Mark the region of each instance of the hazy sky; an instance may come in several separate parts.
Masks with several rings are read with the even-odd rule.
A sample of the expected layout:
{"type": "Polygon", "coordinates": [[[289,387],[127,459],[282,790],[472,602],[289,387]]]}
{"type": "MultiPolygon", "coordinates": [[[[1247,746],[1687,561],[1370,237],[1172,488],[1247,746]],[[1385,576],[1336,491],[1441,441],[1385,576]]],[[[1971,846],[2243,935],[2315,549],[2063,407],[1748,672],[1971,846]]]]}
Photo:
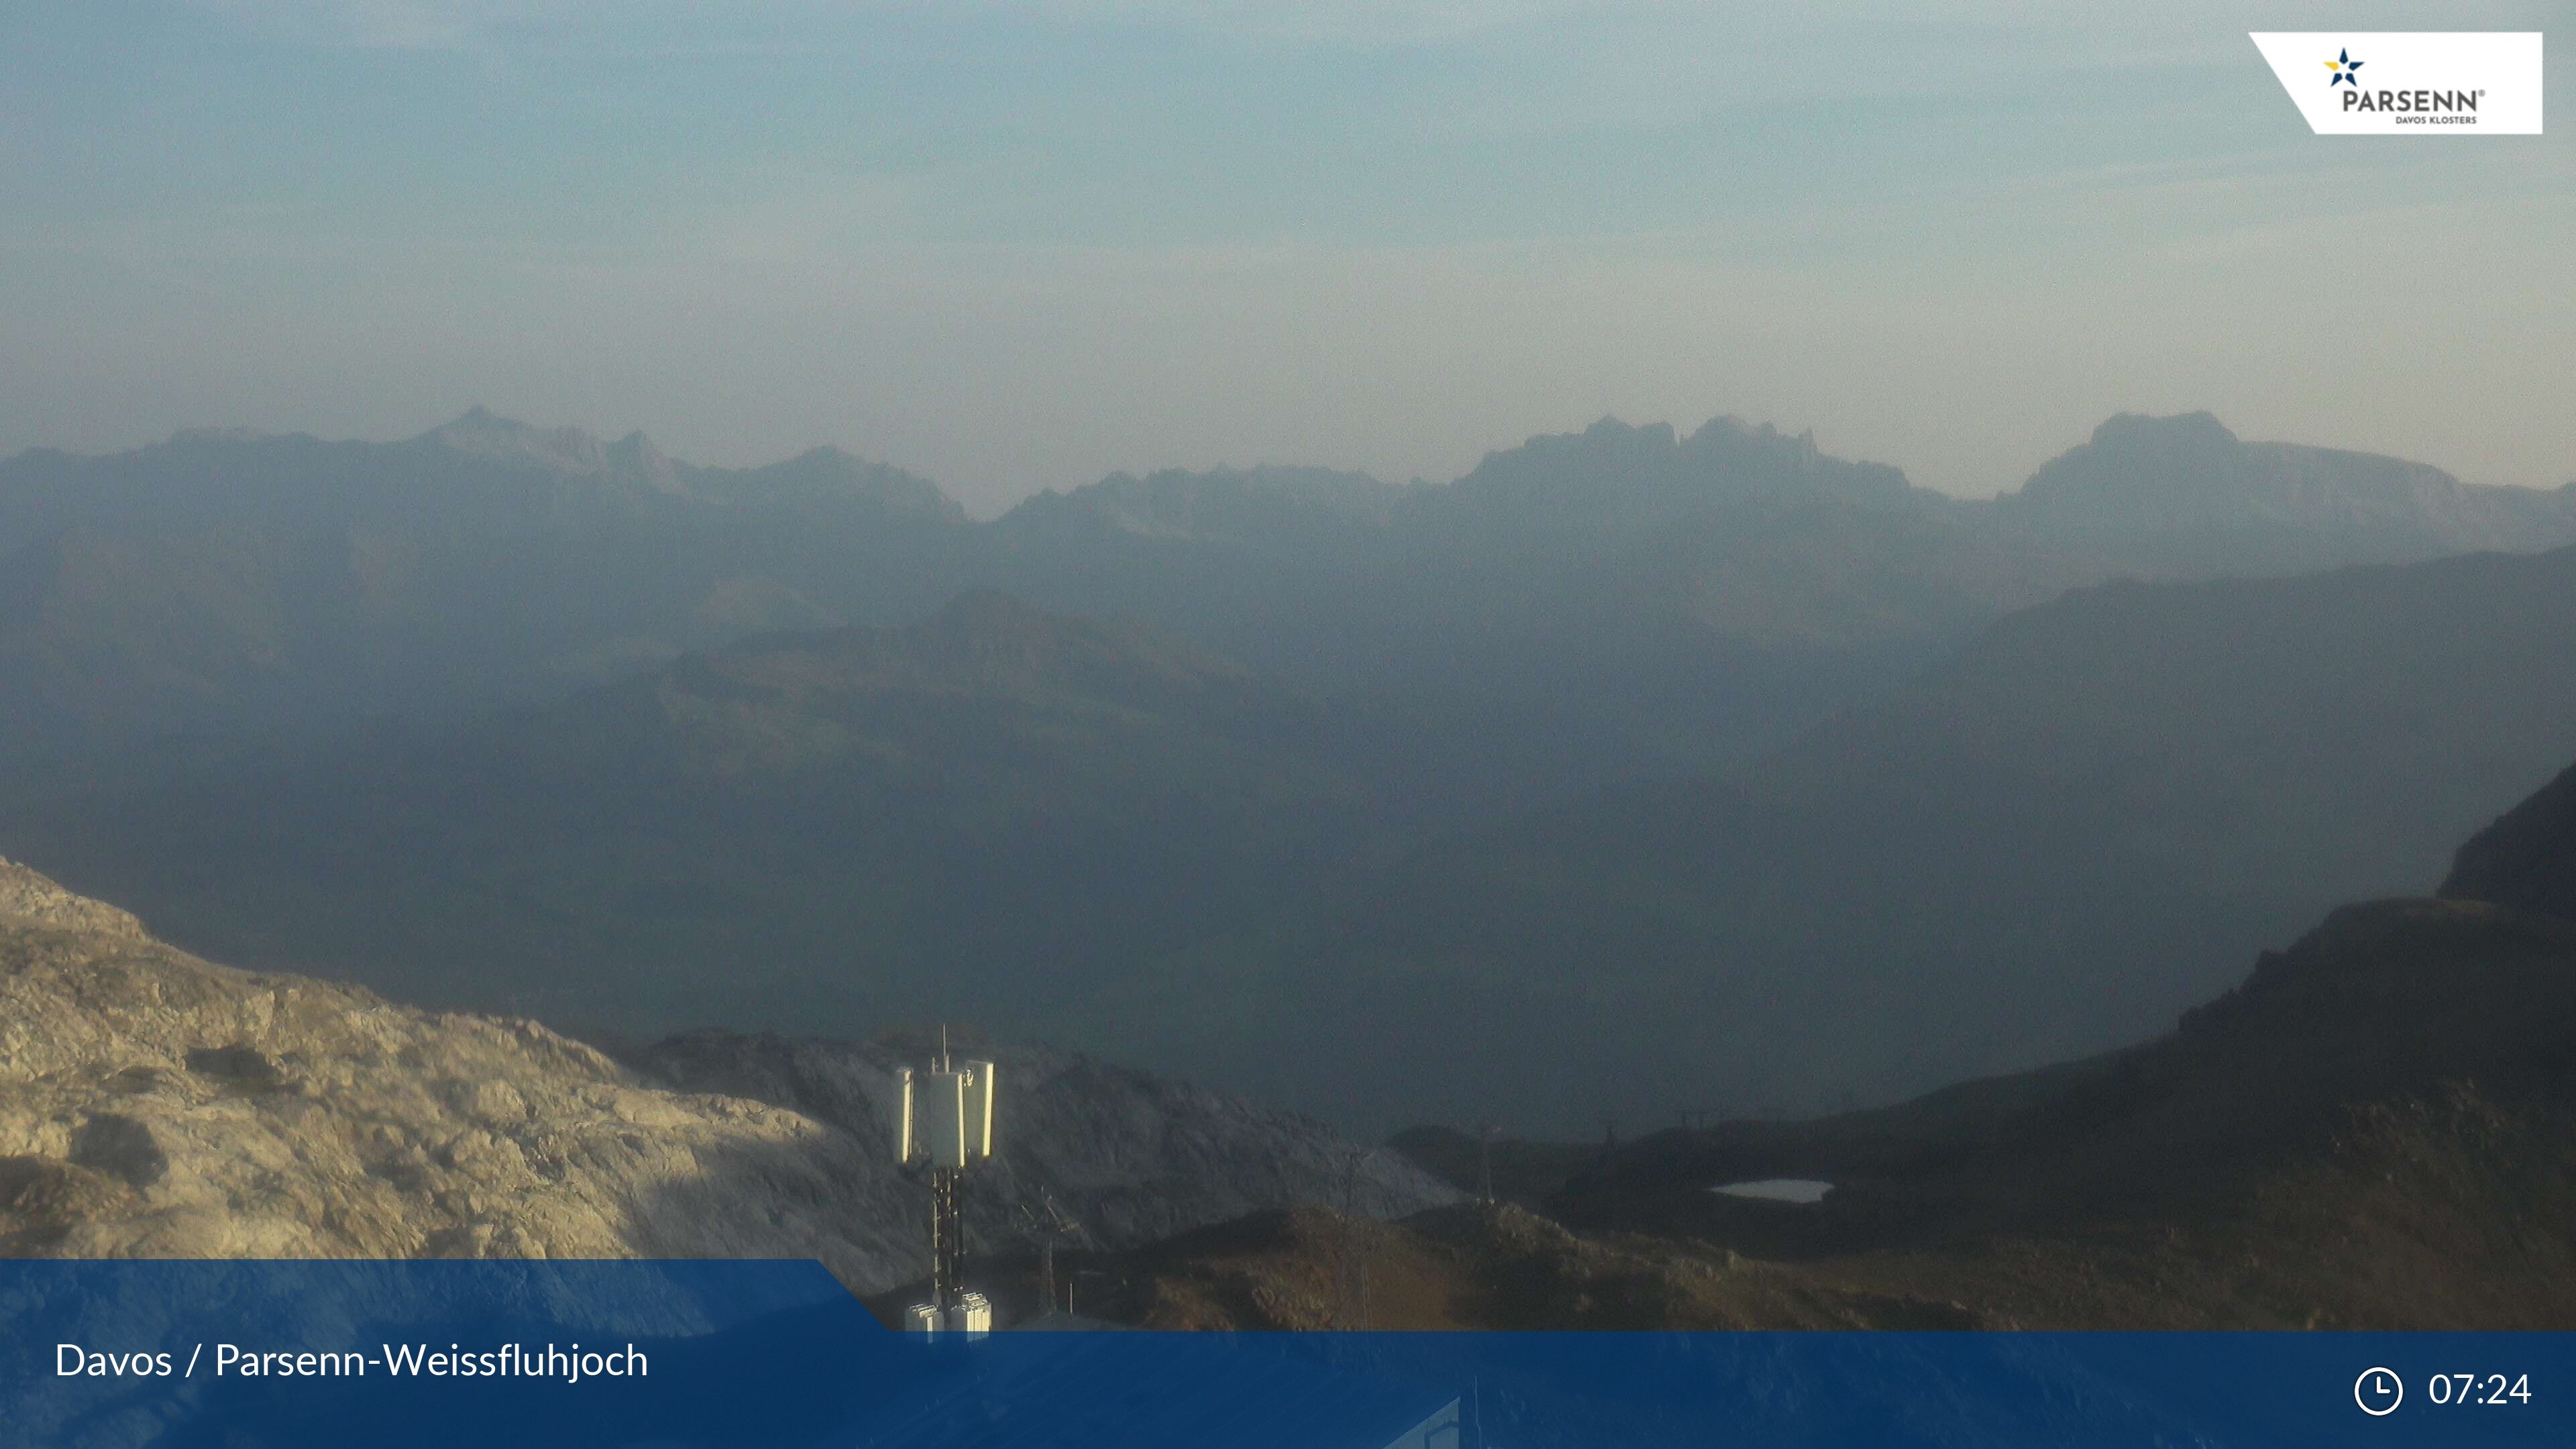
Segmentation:
{"type": "MultiPolygon", "coordinates": [[[[2482,481],[2554,484],[2576,478],[2576,121],[2543,138],[2313,138],[2244,34],[2247,6],[2204,0],[2123,8],[1998,0],[1887,4],[1142,0],[161,0],[0,0],[0,454],[39,444],[105,450],[208,424],[381,438],[414,434],[474,404],[615,435],[634,428],[705,462],[757,462],[826,440],[933,475],[978,511],[1120,468],[1294,460],[1446,479],[1490,449],[1594,420],[1766,419],[1957,493],[2007,487],[2112,411],[2212,408],[2244,434],[2400,452],[2482,481]]],[[[2542,29],[2574,12],[2561,3],[2279,4],[2261,6],[2266,29],[2542,29]]],[[[2550,87],[2566,112],[2570,34],[2553,38],[2550,87]]]]}

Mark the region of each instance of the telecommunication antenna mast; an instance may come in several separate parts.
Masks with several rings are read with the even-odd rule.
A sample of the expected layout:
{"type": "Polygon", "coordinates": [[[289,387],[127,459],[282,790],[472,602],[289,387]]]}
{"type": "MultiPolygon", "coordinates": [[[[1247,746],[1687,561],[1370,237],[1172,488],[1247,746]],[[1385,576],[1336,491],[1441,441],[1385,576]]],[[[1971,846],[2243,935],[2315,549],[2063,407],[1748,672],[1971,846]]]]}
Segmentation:
{"type": "Polygon", "coordinates": [[[995,1097],[995,1068],[991,1061],[952,1062],[943,1026],[940,1054],[929,1071],[903,1070],[899,1075],[901,1105],[896,1143],[898,1164],[926,1166],[931,1205],[931,1292],[929,1302],[911,1307],[906,1326],[915,1332],[980,1334],[991,1329],[991,1308],[985,1297],[964,1288],[965,1239],[963,1221],[963,1186],[968,1167],[991,1156],[995,1097]]]}

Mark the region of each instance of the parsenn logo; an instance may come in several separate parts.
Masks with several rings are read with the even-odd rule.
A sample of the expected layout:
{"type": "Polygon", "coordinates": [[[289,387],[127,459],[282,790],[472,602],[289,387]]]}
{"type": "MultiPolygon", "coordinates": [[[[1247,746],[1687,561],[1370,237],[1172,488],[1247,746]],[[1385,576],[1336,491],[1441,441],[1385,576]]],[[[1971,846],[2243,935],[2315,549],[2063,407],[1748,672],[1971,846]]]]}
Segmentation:
{"type": "Polygon", "coordinates": [[[2343,112],[2366,111],[2414,112],[2429,115],[2443,113],[2468,118],[2456,124],[2476,124],[2475,115],[2484,94],[2483,90],[2455,90],[2369,91],[2362,89],[2356,76],[2363,63],[2352,59],[2347,49],[2325,64],[2331,73],[2329,88],[2342,83],[2351,87],[2338,96],[2343,112]]]}
{"type": "Polygon", "coordinates": [[[2319,134],[2535,135],[2542,133],[2543,36],[2537,32],[2457,32],[2453,33],[2251,33],[2254,42],[2313,131],[2319,134]],[[2323,62],[2328,84],[2316,87],[2314,67],[2323,62]],[[2365,61],[2354,56],[2368,56],[2369,80],[2362,79],[2365,61]]]}

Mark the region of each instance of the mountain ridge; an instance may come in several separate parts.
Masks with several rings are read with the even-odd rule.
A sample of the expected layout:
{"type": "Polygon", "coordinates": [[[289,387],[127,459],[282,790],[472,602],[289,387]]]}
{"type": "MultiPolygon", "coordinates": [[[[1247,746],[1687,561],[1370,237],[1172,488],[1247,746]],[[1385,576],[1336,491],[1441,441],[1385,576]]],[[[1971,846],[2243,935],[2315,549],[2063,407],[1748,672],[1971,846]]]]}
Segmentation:
{"type": "MultiPolygon", "coordinates": [[[[1564,491],[1563,471],[1647,480],[1624,485],[1693,508],[1783,495],[1760,472],[1807,483],[1807,497],[1883,504],[1968,502],[1911,484],[1899,468],[1823,454],[1810,431],[1795,434],[1723,414],[1685,436],[1671,423],[1630,424],[1608,415],[1579,432],[1533,435],[1518,445],[1489,451],[1472,469],[1445,483],[1392,483],[1362,472],[1293,464],[1118,472],[1068,490],[1042,490],[1007,509],[1105,503],[1141,532],[1191,533],[1187,523],[1163,515],[1212,487],[1236,507],[1262,496],[1380,521],[1433,501],[1538,502],[1564,491]],[[1703,491],[1687,497],[1694,474],[1703,491]]],[[[2422,519],[2461,528],[2456,547],[2509,546],[2519,540],[2495,529],[2500,517],[2528,517],[2514,505],[2561,501],[2576,483],[2554,490],[2466,483],[2431,465],[2351,450],[2281,442],[2246,442],[2206,410],[2170,415],[2119,413],[1990,502],[2030,515],[2057,513],[2087,528],[2203,526],[2233,522],[2403,522],[2408,510],[2469,515],[2422,519]],[[2161,463],[2144,490],[2105,471],[2108,464],[2161,463]],[[2216,513],[2175,513],[2194,503],[2219,506],[2216,513]]],[[[199,448],[281,450],[353,458],[385,450],[426,450],[503,463],[525,473],[595,475],[663,494],[726,501],[727,489],[712,482],[834,469],[912,496],[906,504],[963,523],[964,512],[933,482],[826,444],[751,467],[708,467],[667,456],[640,430],[609,440],[576,427],[531,424],[476,404],[455,418],[396,442],[326,441],[309,433],[223,428],[185,428],[159,443],[98,455],[34,446],[0,461],[0,470],[45,465],[77,468],[129,459],[154,459],[199,448]]]]}

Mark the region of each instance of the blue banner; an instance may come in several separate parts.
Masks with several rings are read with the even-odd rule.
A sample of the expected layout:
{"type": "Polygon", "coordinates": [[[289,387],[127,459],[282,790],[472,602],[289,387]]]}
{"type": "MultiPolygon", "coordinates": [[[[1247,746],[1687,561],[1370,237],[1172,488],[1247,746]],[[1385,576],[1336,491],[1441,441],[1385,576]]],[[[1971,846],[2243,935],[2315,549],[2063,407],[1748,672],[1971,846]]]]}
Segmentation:
{"type": "Polygon", "coordinates": [[[1110,1331],[1004,1332],[967,1341],[891,1334],[815,1264],[804,1262],[118,1262],[0,1262],[0,1445],[300,1449],[310,1446],[656,1446],[1065,1446],[1278,1446],[1282,1449],[1544,1449],[1548,1446],[2207,1446],[2561,1446],[2576,1442],[2576,1340],[2565,1334],[1633,1333],[1202,1335],[1110,1331]]]}

